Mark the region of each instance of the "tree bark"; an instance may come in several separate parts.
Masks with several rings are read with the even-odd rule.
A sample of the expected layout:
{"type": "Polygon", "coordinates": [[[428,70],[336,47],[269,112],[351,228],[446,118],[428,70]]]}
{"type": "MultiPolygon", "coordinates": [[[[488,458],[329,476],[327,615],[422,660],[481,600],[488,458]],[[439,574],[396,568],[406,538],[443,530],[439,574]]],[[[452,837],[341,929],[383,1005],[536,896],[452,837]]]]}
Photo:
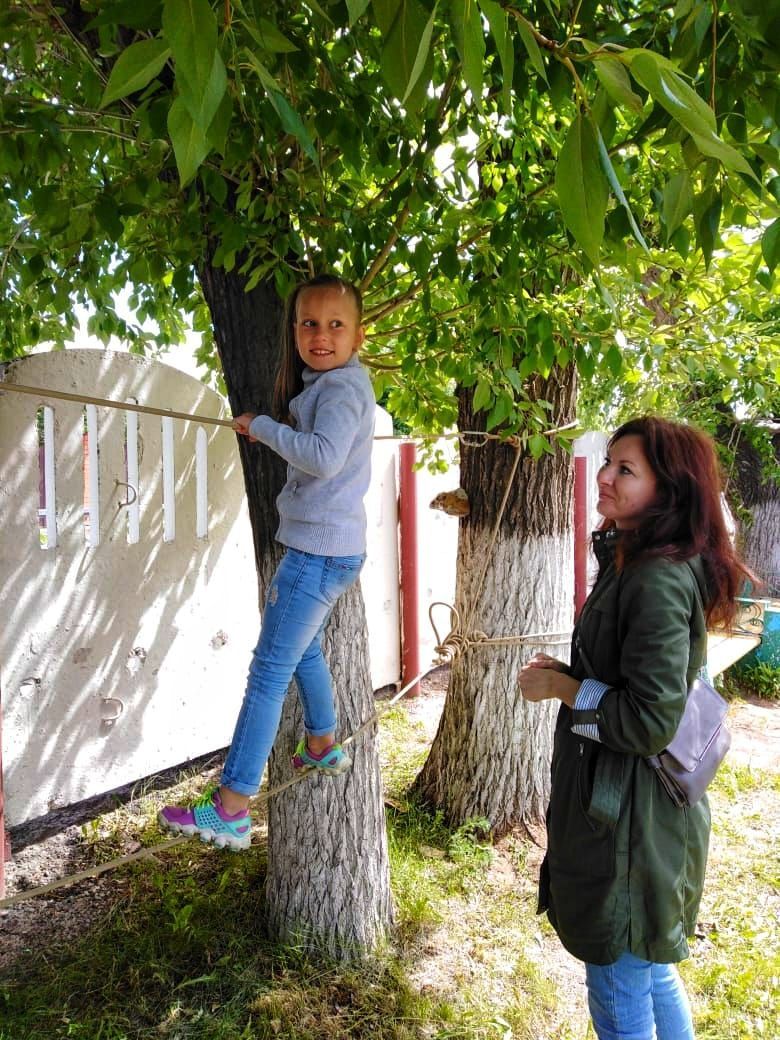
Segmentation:
{"type": "MultiPolygon", "coordinates": [[[[364,731],[350,747],[354,762],[350,771],[338,778],[309,775],[271,798],[268,809],[268,871],[266,885],[266,913],[269,936],[278,941],[294,941],[342,960],[358,960],[381,942],[393,922],[383,801],[375,725],[364,731]]],[[[242,276],[207,264],[198,272],[212,318],[230,404],[234,412],[269,410],[282,320],[282,307],[272,283],[262,283],[246,294],[242,276]]],[[[336,688],[339,738],[343,739],[374,713],[363,602],[357,587],[341,598],[328,625],[324,645],[336,688]]],[[[238,437],[253,534],[261,605],[281,554],[281,548],[273,539],[278,521],[274,502],[285,480],[285,464],[267,448],[238,437]]],[[[280,729],[268,767],[268,790],[290,779],[293,774],[291,756],[304,728],[294,682],[288,693],[280,729]]]]}
{"type": "MultiPolygon", "coordinates": [[[[765,584],[765,594],[773,596],[780,595],[780,485],[777,480],[765,475],[761,457],[752,444],[742,437],[737,448],[734,469],[734,479],[742,506],[750,515],[748,520],[741,520],[739,527],[739,548],[748,564],[754,572],[765,584]]],[[[772,438],[776,466],[780,465],[780,431],[776,431],[772,438]]]]}
{"type": "MultiPolygon", "coordinates": [[[[464,620],[474,606],[470,631],[480,630],[490,637],[570,631],[573,617],[572,458],[563,448],[536,461],[525,454],[516,473],[492,552],[489,544],[517,449],[491,439],[481,448],[461,447],[461,483],[469,497],[471,512],[460,521],[455,606],[464,620]],[[486,559],[488,563],[482,588],[476,587],[486,559]]],[[[549,763],[556,703],[530,704],[521,698],[516,679],[520,665],[539,649],[568,660],[567,642],[551,647],[540,640],[515,645],[474,647],[454,660],[444,711],[429,756],[414,786],[424,801],[442,810],[449,824],[457,826],[472,818],[486,818],[494,835],[499,836],[518,824],[535,825],[542,819],[549,796],[549,763]]],[[[577,384],[573,370],[554,370],[548,379],[534,381],[534,396],[553,402],[551,426],[572,421],[577,384]]],[[[459,390],[459,428],[479,429],[485,413],[472,414],[472,391],[459,390]]]]}

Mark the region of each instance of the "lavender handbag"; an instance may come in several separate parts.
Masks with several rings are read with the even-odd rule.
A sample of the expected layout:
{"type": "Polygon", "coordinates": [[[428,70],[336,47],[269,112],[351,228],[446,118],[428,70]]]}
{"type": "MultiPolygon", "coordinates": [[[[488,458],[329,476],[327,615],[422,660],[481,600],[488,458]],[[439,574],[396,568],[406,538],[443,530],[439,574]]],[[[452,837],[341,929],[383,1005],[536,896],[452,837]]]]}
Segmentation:
{"type": "MultiPolygon", "coordinates": [[[[720,694],[700,675],[690,684],[682,717],[671,743],[658,754],[645,759],[655,771],[658,778],[675,805],[682,808],[694,806],[704,795],[731,744],[731,735],[725,723],[728,706],[720,694]]],[[[592,668],[578,642],[579,658],[592,676],[592,668]]],[[[695,572],[691,569],[694,574],[696,594],[701,606],[701,594],[695,572]]]]}
{"type": "Polygon", "coordinates": [[[732,737],[725,724],[728,703],[703,679],[698,676],[690,685],[682,718],[674,737],[665,750],[646,759],[674,803],[680,807],[691,807],[701,799],[729,749],[732,737]]]}

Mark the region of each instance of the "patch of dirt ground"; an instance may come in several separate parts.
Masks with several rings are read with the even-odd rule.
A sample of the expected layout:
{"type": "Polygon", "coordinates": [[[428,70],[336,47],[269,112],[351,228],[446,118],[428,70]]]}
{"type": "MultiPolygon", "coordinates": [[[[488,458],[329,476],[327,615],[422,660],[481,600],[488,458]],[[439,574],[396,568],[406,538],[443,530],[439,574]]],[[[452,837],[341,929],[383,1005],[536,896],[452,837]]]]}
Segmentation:
{"type": "MultiPolygon", "coordinates": [[[[503,892],[520,888],[532,896],[543,852],[541,846],[526,843],[520,870],[514,844],[518,840],[510,837],[497,844],[484,891],[476,899],[425,937],[414,982],[437,992],[453,992],[480,973],[489,973],[496,997],[513,970],[513,962],[501,959],[497,944],[492,942],[485,907],[485,890],[498,901],[503,892]]],[[[180,773],[172,770],[137,792],[127,789],[16,829],[11,835],[14,858],[6,864],[6,896],[11,896],[92,867],[96,855],[88,840],[90,818],[108,812],[122,801],[121,813],[125,824],[147,804],[152,790],[166,790],[165,800],[175,800],[180,773]]],[[[0,910],[0,975],[9,971],[20,954],[38,952],[70,941],[90,930],[121,895],[127,883],[120,874],[108,873],[0,910]]],[[[529,943],[527,927],[521,953],[538,963],[559,993],[559,1036],[582,1036],[587,1017],[581,965],[564,951],[550,929],[536,924],[529,943]]],[[[780,705],[755,700],[732,703],[729,716],[732,739],[730,760],[756,770],[780,771],[780,705]]],[[[423,679],[421,696],[400,701],[411,721],[421,723],[428,744],[435,736],[446,693],[448,670],[440,667],[423,679]]],[[[189,789],[195,773],[199,784],[216,779],[222,756],[211,756],[187,767],[189,789]]],[[[134,853],[139,847],[135,840],[114,838],[115,856],[134,853]]]]}

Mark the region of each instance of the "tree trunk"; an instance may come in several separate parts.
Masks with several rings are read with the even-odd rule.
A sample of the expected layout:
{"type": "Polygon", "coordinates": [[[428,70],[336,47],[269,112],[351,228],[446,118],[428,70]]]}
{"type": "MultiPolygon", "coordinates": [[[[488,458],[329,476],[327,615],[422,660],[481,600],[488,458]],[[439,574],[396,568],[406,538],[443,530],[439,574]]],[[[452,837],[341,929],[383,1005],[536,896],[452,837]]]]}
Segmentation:
{"type": "MultiPolygon", "coordinates": [[[[469,497],[471,512],[460,521],[455,604],[463,620],[474,609],[467,636],[478,629],[491,637],[570,631],[573,618],[572,457],[561,448],[535,462],[525,454],[515,477],[492,552],[490,540],[517,449],[491,439],[482,448],[461,447],[461,483],[469,497]],[[486,558],[488,563],[482,588],[476,588],[486,558]]],[[[516,676],[523,662],[540,649],[568,660],[567,640],[552,647],[539,640],[516,645],[473,647],[454,661],[444,712],[427,761],[414,786],[424,801],[442,810],[450,825],[459,825],[471,818],[486,818],[497,837],[519,823],[534,825],[543,817],[549,795],[549,763],[556,703],[530,704],[518,692],[516,676]]],[[[572,370],[554,370],[547,381],[538,379],[534,387],[536,397],[553,402],[551,425],[560,425],[573,419],[576,381],[572,370]]],[[[476,430],[485,413],[472,414],[472,391],[459,390],[459,428],[476,430]]]]}
{"type": "MultiPolygon", "coordinates": [[[[747,563],[766,585],[765,594],[773,596],[780,595],[780,485],[776,479],[766,477],[761,457],[752,444],[742,438],[737,449],[734,476],[742,507],[750,513],[749,520],[740,522],[740,549],[747,563]]],[[[775,466],[780,465],[780,431],[776,431],[772,438],[775,466]]]]}
{"type": "MultiPolygon", "coordinates": [[[[340,959],[358,959],[380,943],[393,922],[382,790],[375,727],[367,728],[350,747],[354,767],[343,776],[334,778],[308,774],[302,781],[272,797],[269,806],[266,906],[269,935],[277,941],[295,941],[340,959]]],[[[264,283],[246,294],[242,276],[206,265],[199,273],[211,314],[230,403],[234,413],[269,410],[283,311],[273,284],[264,283]]],[[[340,598],[323,642],[336,687],[339,736],[342,740],[374,713],[363,602],[358,588],[340,598]]],[[[245,480],[254,541],[261,604],[282,551],[273,536],[278,522],[274,502],[285,478],[285,464],[270,450],[239,437],[239,449],[245,480]]],[[[274,788],[292,777],[291,756],[304,728],[294,682],[290,689],[268,770],[268,788],[274,788]]],[[[245,648],[249,664],[251,647],[245,648]]]]}

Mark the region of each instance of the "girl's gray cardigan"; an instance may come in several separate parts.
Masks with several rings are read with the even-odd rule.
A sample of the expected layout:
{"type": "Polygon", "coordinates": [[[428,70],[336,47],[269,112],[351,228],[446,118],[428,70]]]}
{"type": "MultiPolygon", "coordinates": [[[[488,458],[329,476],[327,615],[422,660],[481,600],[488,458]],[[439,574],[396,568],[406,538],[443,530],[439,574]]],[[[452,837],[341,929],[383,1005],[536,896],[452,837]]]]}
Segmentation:
{"type": "Polygon", "coordinates": [[[276,535],[277,540],[288,547],[322,556],[350,556],[364,553],[366,546],[366,516],[363,502],[369,483],[376,403],[369,376],[354,354],[344,366],[325,372],[317,372],[305,367],[303,373],[304,390],[290,402],[290,411],[295,423],[294,429],[265,415],[258,415],[249,426],[251,435],[274,450],[288,463],[286,484],[276,501],[280,522],[276,535]]]}

